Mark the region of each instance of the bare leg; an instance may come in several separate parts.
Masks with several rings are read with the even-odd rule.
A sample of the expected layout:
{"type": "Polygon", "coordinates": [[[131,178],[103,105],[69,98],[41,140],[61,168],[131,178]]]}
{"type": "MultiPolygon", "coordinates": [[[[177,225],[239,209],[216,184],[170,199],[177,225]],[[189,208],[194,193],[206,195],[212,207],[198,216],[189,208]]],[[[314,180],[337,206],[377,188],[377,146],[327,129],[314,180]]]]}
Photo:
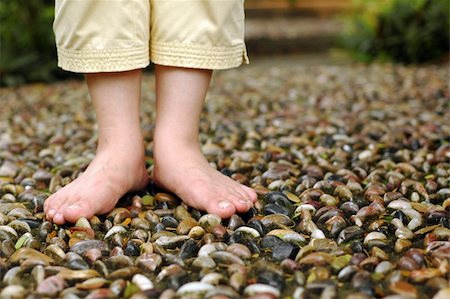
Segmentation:
{"type": "Polygon", "coordinates": [[[103,214],[112,210],[120,198],[127,192],[144,188],[148,182],[148,175],[145,168],[143,139],[141,131],[139,114],[140,98],[141,70],[128,71],[130,72],[92,74],[86,75],[87,82],[97,116],[99,127],[99,137],[96,157],[80,177],[51,196],[45,201],[44,210],[47,218],[55,223],[60,224],[67,222],[74,222],[81,216],[89,218],[96,214],[103,214]]]}
{"type": "Polygon", "coordinates": [[[208,70],[204,70],[170,67],[156,66],[156,79],[157,115],[154,139],[154,158],[155,162],[153,177],[156,183],[178,195],[187,204],[195,208],[219,215],[223,218],[227,218],[236,212],[245,212],[251,207],[257,196],[253,189],[240,184],[212,168],[202,154],[198,138],[199,120],[204,101],[209,85],[212,72],[208,70]]]}

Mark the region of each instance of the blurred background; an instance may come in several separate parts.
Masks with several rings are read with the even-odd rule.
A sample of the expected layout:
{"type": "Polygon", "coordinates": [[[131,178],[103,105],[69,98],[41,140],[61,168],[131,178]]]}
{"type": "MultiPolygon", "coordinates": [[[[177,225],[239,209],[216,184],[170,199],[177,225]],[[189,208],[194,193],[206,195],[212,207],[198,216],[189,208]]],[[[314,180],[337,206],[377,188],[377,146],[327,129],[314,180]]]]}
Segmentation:
{"type": "MultiPolygon", "coordinates": [[[[246,0],[246,40],[249,54],[251,58],[263,57],[267,58],[283,55],[299,55],[305,57],[316,56],[320,60],[331,57],[339,57],[348,61],[385,61],[406,64],[416,64],[448,61],[449,45],[449,0],[246,0]]],[[[60,70],[56,67],[56,53],[52,28],[54,2],[50,0],[1,0],[0,5],[0,86],[13,86],[33,82],[50,82],[77,76],[60,70]]]]}

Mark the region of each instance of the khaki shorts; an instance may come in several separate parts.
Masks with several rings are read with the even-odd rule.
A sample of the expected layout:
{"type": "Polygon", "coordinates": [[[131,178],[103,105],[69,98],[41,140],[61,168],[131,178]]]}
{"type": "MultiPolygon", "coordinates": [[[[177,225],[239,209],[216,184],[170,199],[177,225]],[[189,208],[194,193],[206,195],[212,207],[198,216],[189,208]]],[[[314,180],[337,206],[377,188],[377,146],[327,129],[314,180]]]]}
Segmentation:
{"type": "Polygon", "coordinates": [[[56,0],[54,27],[58,57],[58,66],[68,71],[85,73],[100,72],[116,72],[144,68],[149,65],[150,60],[156,64],[170,66],[209,69],[223,69],[235,67],[248,62],[244,41],[244,19],[243,0],[56,0]]]}

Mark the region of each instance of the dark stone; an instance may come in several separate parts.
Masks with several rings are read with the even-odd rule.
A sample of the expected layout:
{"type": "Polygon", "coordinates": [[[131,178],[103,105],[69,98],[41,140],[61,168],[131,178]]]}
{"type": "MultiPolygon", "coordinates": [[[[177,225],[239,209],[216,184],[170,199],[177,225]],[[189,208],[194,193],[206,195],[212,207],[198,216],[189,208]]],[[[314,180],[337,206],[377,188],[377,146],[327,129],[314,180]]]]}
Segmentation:
{"type": "Polygon", "coordinates": [[[169,277],[168,282],[169,288],[175,289],[175,290],[182,286],[183,285],[191,281],[191,279],[187,273],[183,271],[178,273],[177,273],[169,277]]]}
{"type": "Polygon", "coordinates": [[[350,244],[350,248],[352,249],[352,252],[357,253],[362,253],[364,251],[364,247],[362,242],[360,241],[355,241],[350,244]]]}
{"type": "Polygon", "coordinates": [[[262,220],[256,219],[252,219],[248,221],[247,226],[253,228],[258,231],[261,236],[264,236],[265,234],[264,226],[263,225],[261,221],[262,220]]]}
{"type": "Polygon", "coordinates": [[[247,222],[248,221],[254,217],[254,216],[258,215],[258,212],[255,207],[251,207],[247,212],[240,214],[239,214],[243,221],[247,222]]]}
{"type": "Polygon", "coordinates": [[[284,289],[284,283],[285,281],[282,275],[272,271],[261,271],[257,276],[257,282],[260,283],[272,286],[280,290],[284,289]]]}
{"type": "Polygon", "coordinates": [[[233,170],[232,172],[229,168],[224,168],[219,171],[226,176],[231,177],[232,173],[233,175],[233,170]]]}
{"type": "Polygon", "coordinates": [[[288,258],[293,259],[295,259],[296,256],[299,251],[299,247],[291,243],[282,241],[282,242],[278,244],[273,248],[272,257],[275,261],[281,261],[288,258]]]}
{"type": "Polygon", "coordinates": [[[282,242],[284,242],[279,238],[275,236],[269,235],[267,236],[265,236],[261,239],[260,244],[261,249],[273,249],[274,247],[282,242]]]}
{"type": "Polygon", "coordinates": [[[364,235],[364,230],[357,226],[350,226],[344,229],[343,229],[339,235],[337,240],[338,244],[346,243],[352,240],[359,239],[363,237],[364,235]]]}
{"type": "Polygon", "coordinates": [[[39,228],[39,230],[38,237],[41,242],[45,242],[47,238],[47,237],[54,229],[54,227],[52,223],[48,221],[43,221],[39,228]]]}
{"type": "Polygon", "coordinates": [[[447,212],[443,211],[436,211],[427,215],[426,220],[426,224],[429,225],[433,225],[440,224],[445,227],[449,227],[449,220],[447,214],[447,212]]]}
{"type": "Polygon", "coordinates": [[[134,240],[129,240],[127,243],[127,245],[124,251],[126,255],[133,256],[139,256],[140,254],[140,245],[143,243],[139,243],[134,240]]]}
{"type": "Polygon", "coordinates": [[[179,253],[179,257],[182,259],[187,259],[193,257],[194,257],[197,255],[198,249],[196,243],[193,239],[188,239],[182,246],[179,253]]]}
{"type": "Polygon", "coordinates": [[[162,222],[166,227],[175,228],[178,226],[179,222],[177,219],[172,216],[168,215],[167,216],[163,216],[161,220],[161,224],[162,222]]]}
{"type": "Polygon", "coordinates": [[[274,204],[285,207],[289,207],[292,205],[286,195],[281,192],[272,192],[265,195],[264,200],[265,200],[267,204],[274,204]]]}
{"type": "Polygon", "coordinates": [[[364,207],[365,206],[369,205],[369,203],[364,197],[360,196],[361,197],[354,197],[352,201],[360,208],[364,207]]]}
{"type": "Polygon", "coordinates": [[[166,228],[164,224],[162,223],[157,223],[155,226],[155,232],[158,232],[166,230],[166,228]]]}
{"type": "Polygon", "coordinates": [[[244,245],[253,253],[260,254],[260,252],[261,252],[256,240],[250,235],[241,231],[236,231],[229,239],[229,244],[235,243],[239,243],[244,245]]]}
{"type": "Polygon", "coordinates": [[[77,258],[79,259],[74,259],[69,261],[65,261],[64,264],[64,266],[73,270],[85,270],[89,269],[89,265],[81,258],[77,258]]]}
{"type": "Polygon", "coordinates": [[[262,210],[262,211],[264,215],[275,214],[277,213],[282,214],[289,216],[290,214],[290,212],[288,208],[275,204],[267,204],[262,210]]]}
{"type": "Polygon", "coordinates": [[[239,227],[245,225],[245,222],[242,220],[243,219],[236,214],[233,214],[230,218],[228,222],[228,228],[234,231],[235,230],[239,227]]]}
{"type": "Polygon", "coordinates": [[[374,284],[371,278],[371,274],[367,271],[358,271],[353,277],[351,281],[351,283],[352,287],[370,296],[374,296],[374,284]]]}
{"type": "Polygon", "coordinates": [[[19,218],[16,220],[21,221],[28,223],[28,225],[29,225],[31,229],[38,228],[41,224],[43,222],[32,219],[23,218],[19,218]]]}
{"type": "Polygon", "coordinates": [[[409,222],[408,217],[400,210],[398,210],[394,212],[393,215],[394,218],[398,218],[403,224],[403,225],[407,226],[408,222],[409,222]]]}

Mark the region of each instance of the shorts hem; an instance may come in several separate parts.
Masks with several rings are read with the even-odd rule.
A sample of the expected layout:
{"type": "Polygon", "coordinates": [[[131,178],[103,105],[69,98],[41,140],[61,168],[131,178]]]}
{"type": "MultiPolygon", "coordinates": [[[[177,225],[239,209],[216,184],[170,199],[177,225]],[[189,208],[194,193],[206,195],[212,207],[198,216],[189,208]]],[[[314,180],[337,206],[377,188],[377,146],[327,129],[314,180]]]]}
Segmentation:
{"type": "Polygon", "coordinates": [[[225,47],[175,42],[168,43],[162,42],[151,43],[151,61],[155,64],[178,67],[205,69],[227,69],[237,67],[243,64],[247,64],[249,63],[245,46],[244,44],[229,47],[225,47]]]}
{"type": "Polygon", "coordinates": [[[58,67],[68,71],[79,73],[118,72],[144,68],[149,65],[149,51],[148,47],[140,47],[136,48],[104,49],[94,49],[72,50],[57,48],[58,62],[58,67]]]}

